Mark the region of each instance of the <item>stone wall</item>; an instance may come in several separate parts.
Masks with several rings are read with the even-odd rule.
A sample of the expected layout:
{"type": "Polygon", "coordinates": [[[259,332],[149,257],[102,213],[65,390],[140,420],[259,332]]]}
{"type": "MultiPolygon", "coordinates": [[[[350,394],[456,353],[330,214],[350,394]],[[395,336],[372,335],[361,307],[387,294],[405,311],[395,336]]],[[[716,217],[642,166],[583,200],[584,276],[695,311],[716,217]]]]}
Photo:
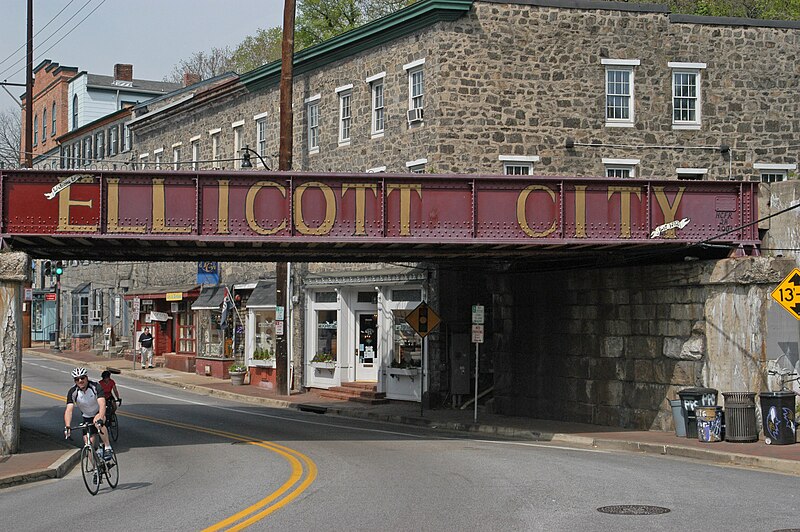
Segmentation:
{"type": "Polygon", "coordinates": [[[513,325],[508,331],[512,353],[494,356],[495,409],[502,413],[642,429],[669,429],[672,422],[668,400],[677,398],[677,391],[688,386],[709,386],[722,391],[762,391],[766,385],[766,354],[763,340],[768,333],[766,314],[771,290],[793,268],[793,262],[779,259],[744,258],[656,266],[519,274],[510,277],[510,286],[495,295],[494,316],[513,315],[513,325]]]}

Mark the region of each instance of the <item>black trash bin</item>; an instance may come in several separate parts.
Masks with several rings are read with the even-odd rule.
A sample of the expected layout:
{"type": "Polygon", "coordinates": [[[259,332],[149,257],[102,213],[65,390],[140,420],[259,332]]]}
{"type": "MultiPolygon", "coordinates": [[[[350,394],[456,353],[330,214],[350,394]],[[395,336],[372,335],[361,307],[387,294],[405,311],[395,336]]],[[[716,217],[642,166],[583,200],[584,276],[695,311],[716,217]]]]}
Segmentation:
{"type": "Polygon", "coordinates": [[[725,412],[726,428],[726,441],[735,442],[753,442],[758,441],[758,429],[756,417],[755,392],[723,392],[725,412]]]}
{"type": "Polygon", "coordinates": [[[686,438],[698,439],[697,425],[696,408],[701,407],[710,407],[717,406],[717,402],[718,390],[709,388],[694,387],[692,388],[687,388],[678,392],[680,399],[686,425],[686,438]]]}
{"type": "Polygon", "coordinates": [[[770,444],[783,445],[796,443],[795,422],[795,393],[791,391],[779,391],[777,392],[764,392],[760,394],[760,401],[765,443],[770,444]]]}

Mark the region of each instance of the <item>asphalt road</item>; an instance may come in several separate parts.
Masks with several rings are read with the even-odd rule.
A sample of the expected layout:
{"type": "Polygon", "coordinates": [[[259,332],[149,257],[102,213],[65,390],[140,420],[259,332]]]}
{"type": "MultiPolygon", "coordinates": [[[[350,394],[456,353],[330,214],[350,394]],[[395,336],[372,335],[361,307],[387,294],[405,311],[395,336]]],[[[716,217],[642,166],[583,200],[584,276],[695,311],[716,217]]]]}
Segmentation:
{"type": "MultiPolygon", "coordinates": [[[[565,448],[546,444],[442,436],[422,429],[240,404],[120,376],[116,379],[124,400],[120,421],[120,439],[115,445],[120,465],[120,485],[113,491],[105,484],[94,498],[85,490],[77,467],[65,478],[0,490],[1,530],[52,530],[101,527],[119,531],[275,529],[407,530],[456,531],[485,530],[773,530],[800,527],[800,508],[796,477],[648,455],[565,448]],[[613,515],[598,512],[597,508],[615,505],[648,505],[671,510],[659,515],[613,515]]],[[[62,431],[64,394],[71,384],[68,365],[43,358],[26,357],[23,364],[22,418],[24,427],[56,435],[62,431]]]]}

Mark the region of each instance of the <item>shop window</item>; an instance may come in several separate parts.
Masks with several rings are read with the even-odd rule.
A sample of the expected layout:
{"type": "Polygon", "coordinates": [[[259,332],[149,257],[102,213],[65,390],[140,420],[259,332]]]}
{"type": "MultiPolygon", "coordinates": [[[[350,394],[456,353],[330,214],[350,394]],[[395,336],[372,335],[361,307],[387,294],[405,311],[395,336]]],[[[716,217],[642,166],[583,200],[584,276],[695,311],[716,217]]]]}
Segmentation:
{"type": "Polygon", "coordinates": [[[275,310],[260,310],[254,312],[255,318],[255,336],[254,349],[251,358],[256,361],[274,361],[276,349],[275,346],[275,310]]]}
{"type": "Polygon", "coordinates": [[[402,301],[411,302],[417,302],[422,300],[422,296],[421,289],[396,289],[392,291],[392,300],[396,302],[402,301]]]}
{"type": "Polygon", "coordinates": [[[377,292],[373,291],[369,291],[365,292],[358,292],[357,299],[357,303],[362,303],[377,304],[377,292]]]}
{"type": "Polygon", "coordinates": [[[337,360],[337,341],[338,333],[337,310],[316,310],[317,318],[317,334],[315,350],[315,355],[311,362],[332,362],[337,360]]]}
{"type": "Polygon", "coordinates": [[[315,293],[315,302],[320,303],[333,303],[337,302],[337,294],[334,290],[329,292],[319,292],[315,293]]]}
{"type": "Polygon", "coordinates": [[[194,314],[191,312],[184,312],[179,314],[178,319],[178,351],[184,353],[194,353],[195,351],[196,342],[194,320],[194,314]]]}
{"type": "Polygon", "coordinates": [[[391,366],[400,368],[421,367],[422,340],[405,320],[405,318],[412,310],[393,310],[394,325],[393,328],[393,349],[391,366]]]}
{"type": "Polygon", "coordinates": [[[198,314],[199,335],[198,356],[205,357],[223,357],[222,334],[222,330],[219,325],[220,324],[221,314],[219,310],[200,310],[198,314]]]}

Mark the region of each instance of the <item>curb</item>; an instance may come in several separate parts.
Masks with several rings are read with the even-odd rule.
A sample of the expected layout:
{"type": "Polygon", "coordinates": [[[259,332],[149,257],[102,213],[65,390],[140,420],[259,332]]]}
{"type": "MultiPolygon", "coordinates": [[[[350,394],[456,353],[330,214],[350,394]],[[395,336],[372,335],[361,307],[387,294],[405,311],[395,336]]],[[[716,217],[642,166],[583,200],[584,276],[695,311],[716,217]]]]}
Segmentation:
{"type": "Polygon", "coordinates": [[[6,477],[0,479],[0,489],[10,487],[16,485],[44,480],[64,477],[80,459],[80,449],[73,449],[66,451],[54,462],[47,468],[27,471],[6,477]]]}

